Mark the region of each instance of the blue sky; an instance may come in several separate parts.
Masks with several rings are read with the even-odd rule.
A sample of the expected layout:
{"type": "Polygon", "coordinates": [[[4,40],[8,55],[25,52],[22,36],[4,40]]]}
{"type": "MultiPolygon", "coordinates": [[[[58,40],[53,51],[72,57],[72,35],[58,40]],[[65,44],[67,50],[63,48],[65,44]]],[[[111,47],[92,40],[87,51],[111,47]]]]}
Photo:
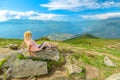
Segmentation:
{"type": "Polygon", "coordinates": [[[5,21],[11,19],[24,19],[41,20],[62,20],[69,21],[74,20],[78,21],[85,20],[93,20],[106,19],[116,17],[120,17],[120,0],[0,0],[0,21],[5,21]]]}

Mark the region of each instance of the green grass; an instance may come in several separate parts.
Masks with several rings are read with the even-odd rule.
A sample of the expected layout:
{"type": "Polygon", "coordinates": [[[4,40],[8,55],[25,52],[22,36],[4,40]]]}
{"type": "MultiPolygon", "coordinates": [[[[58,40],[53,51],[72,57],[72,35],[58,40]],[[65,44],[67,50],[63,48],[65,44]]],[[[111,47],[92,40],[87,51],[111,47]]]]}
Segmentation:
{"type": "Polygon", "coordinates": [[[4,47],[10,44],[19,44],[20,45],[21,44],[23,40],[17,39],[4,39],[0,38],[0,47],[4,47]]]}
{"type": "Polygon", "coordinates": [[[104,67],[105,66],[103,62],[104,62],[103,59],[104,61],[104,56],[93,55],[85,53],[81,54],[76,54],[78,53],[72,55],[74,59],[75,58],[77,61],[82,62],[86,63],[85,64],[94,66],[99,67],[97,68],[104,67]]]}
{"type": "MultiPolygon", "coordinates": [[[[106,46],[112,45],[120,42],[120,39],[106,39],[90,38],[75,38],[73,39],[67,40],[63,42],[59,41],[52,41],[44,39],[40,39],[36,40],[38,44],[40,44],[47,41],[48,42],[53,42],[58,43],[58,48],[59,52],[63,54],[63,55],[67,53],[69,53],[69,57],[70,55],[71,57],[76,59],[79,62],[81,62],[87,65],[91,65],[94,66],[100,70],[99,73],[100,71],[100,79],[93,79],[96,80],[103,80],[107,77],[108,77],[113,74],[119,72],[120,72],[120,60],[117,60],[110,58],[113,62],[115,62],[117,66],[115,67],[110,67],[106,66],[103,62],[105,56],[100,56],[96,54],[92,53],[94,54],[85,53],[86,50],[93,51],[101,53],[109,54],[111,55],[119,58],[120,56],[120,51],[117,49],[107,48],[106,46]]],[[[0,39],[0,47],[3,47],[10,44],[17,44],[21,45],[22,41],[23,40],[15,39],[0,39]]],[[[47,61],[48,63],[48,67],[50,70],[53,63],[54,65],[52,66],[62,66],[60,65],[64,63],[64,61],[65,61],[63,56],[61,55],[60,54],[61,58],[59,62],[47,61]]],[[[85,72],[78,74],[81,76],[85,76],[85,72]]],[[[19,55],[18,57],[21,59],[24,59],[23,56],[19,55]]]]}
{"type": "Polygon", "coordinates": [[[1,61],[0,62],[0,69],[4,63],[9,59],[6,58],[1,61]]]}
{"type": "Polygon", "coordinates": [[[90,46],[104,47],[106,45],[113,44],[119,41],[120,41],[119,39],[101,39],[87,38],[88,39],[82,38],[74,38],[76,39],[72,39],[64,41],[65,42],[72,44],[77,44],[75,45],[81,44],[87,46],[85,45],[90,46]]]}

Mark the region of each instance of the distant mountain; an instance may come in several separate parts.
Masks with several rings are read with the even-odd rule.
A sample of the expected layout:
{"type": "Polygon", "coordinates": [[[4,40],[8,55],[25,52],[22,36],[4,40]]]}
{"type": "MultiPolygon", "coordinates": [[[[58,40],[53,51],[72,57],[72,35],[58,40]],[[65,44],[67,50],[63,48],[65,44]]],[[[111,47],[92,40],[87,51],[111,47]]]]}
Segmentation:
{"type": "Polygon", "coordinates": [[[84,33],[86,34],[79,35],[75,35],[71,38],[67,40],[78,39],[86,39],[89,38],[87,39],[93,38],[97,39],[100,38],[92,35],[92,34],[84,33]]]}
{"type": "Polygon", "coordinates": [[[90,34],[89,34],[85,33],[87,34],[83,34],[79,36],[76,37],[83,38],[100,38],[95,36],[94,36],[90,34]]]}
{"type": "Polygon", "coordinates": [[[91,40],[92,40],[96,39],[94,40],[98,39],[99,39],[99,38],[90,34],[83,34],[79,36],[76,36],[76,37],[63,41],[66,42],[74,44],[89,44],[90,45],[91,44],[91,40]]]}
{"type": "Polygon", "coordinates": [[[50,36],[49,34],[48,39],[53,40],[63,41],[69,39],[73,38],[75,36],[71,34],[53,34],[51,35],[50,36]]]}
{"type": "Polygon", "coordinates": [[[94,35],[97,36],[104,38],[120,38],[120,19],[113,19],[111,20],[107,20],[97,21],[100,22],[96,24],[96,29],[94,29],[94,30],[89,32],[89,33],[94,35]]]}
{"type": "Polygon", "coordinates": [[[0,22],[0,37],[5,38],[21,38],[19,39],[23,38],[23,36],[24,32],[28,30],[32,32],[33,34],[33,38],[36,39],[40,38],[41,37],[48,36],[52,34],[78,34],[78,33],[80,34],[84,32],[83,27],[77,26],[73,23],[72,22],[58,21],[49,21],[33,20],[9,20],[5,22],[0,22]]]}
{"type": "Polygon", "coordinates": [[[120,38],[120,18],[112,18],[104,20],[88,21],[80,21],[76,22],[60,21],[55,21],[47,20],[49,21],[35,20],[9,20],[4,22],[0,22],[0,37],[3,38],[17,38],[22,39],[23,37],[24,32],[29,30],[30,31],[33,33],[33,39],[38,39],[42,37],[51,36],[52,36],[51,39],[58,39],[65,40],[70,38],[74,35],[78,35],[78,36],[85,33],[92,34],[92,35],[104,38],[120,38]]]}

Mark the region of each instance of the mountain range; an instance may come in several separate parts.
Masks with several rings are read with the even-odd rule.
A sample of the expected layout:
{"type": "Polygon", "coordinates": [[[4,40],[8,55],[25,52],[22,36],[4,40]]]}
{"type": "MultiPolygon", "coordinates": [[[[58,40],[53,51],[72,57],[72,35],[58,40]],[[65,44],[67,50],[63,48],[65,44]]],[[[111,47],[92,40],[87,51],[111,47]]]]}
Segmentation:
{"type": "Polygon", "coordinates": [[[54,37],[60,38],[59,37],[59,36],[63,36],[62,37],[63,40],[64,38],[68,39],[69,38],[73,37],[73,35],[80,35],[86,33],[91,34],[98,37],[107,38],[120,38],[120,18],[116,18],[114,19],[98,20],[85,21],[81,21],[75,22],[76,21],[71,22],[65,21],[55,21],[47,20],[49,21],[35,20],[9,20],[4,22],[0,22],[0,37],[3,38],[17,38],[22,39],[23,37],[24,32],[29,30],[30,31],[31,31],[33,35],[33,39],[37,39],[41,37],[49,36],[53,36],[57,34],[58,35],[54,37]],[[67,38],[66,37],[69,37],[67,38]]]}

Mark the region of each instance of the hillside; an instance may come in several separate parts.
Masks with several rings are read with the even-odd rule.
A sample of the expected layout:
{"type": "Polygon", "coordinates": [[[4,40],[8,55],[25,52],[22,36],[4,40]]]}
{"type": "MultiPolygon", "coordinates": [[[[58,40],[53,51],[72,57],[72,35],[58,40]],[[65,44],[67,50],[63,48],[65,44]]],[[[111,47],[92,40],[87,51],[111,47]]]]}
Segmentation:
{"type": "MultiPolygon", "coordinates": [[[[37,40],[38,45],[39,44],[46,41],[53,44],[59,44],[58,47],[58,49],[61,55],[63,55],[63,56],[66,61],[61,67],[56,67],[56,69],[54,65],[53,69],[54,67],[54,71],[48,75],[47,75],[40,77],[36,77],[36,80],[53,80],[59,78],[64,78],[70,80],[81,80],[81,79],[83,80],[87,78],[87,79],[98,80],[103,80],[105,79],[113,74],[118,73],[120,72],[120,58],[119,60],[120,54],[120,49],[119,51],[120,45],[120,39],[109,39],[93,38],[93,35],[91,39],[89,36],[89,38],[85,36],[85,38],[81,37],[68,40],[64,41],[65,42],[53,41],[42,39],[37,40]],[[71,63],[78,64],[76,65],[83,69],[81,73],[77,74],[69,74],[66,68],[67,65],[69,60],[71,60],[71,63]],[[112,67],[104,65],[104,58],[106,56],[108,57],[117,65],[112,67]]],[[[0,46],[3,47],[9,44],[19,44],[19,46],[22,42],[22,40],[14,40],[8,39],[6,40],[0,39],[0,46]]],[[[6,50],[8,49],[6,48],[3,49],[6,50]]],[[[2,49],[1,47],[0,49],[2,49]]],[[[6,51],[2,51],[4,52],[6,51]]]]}

